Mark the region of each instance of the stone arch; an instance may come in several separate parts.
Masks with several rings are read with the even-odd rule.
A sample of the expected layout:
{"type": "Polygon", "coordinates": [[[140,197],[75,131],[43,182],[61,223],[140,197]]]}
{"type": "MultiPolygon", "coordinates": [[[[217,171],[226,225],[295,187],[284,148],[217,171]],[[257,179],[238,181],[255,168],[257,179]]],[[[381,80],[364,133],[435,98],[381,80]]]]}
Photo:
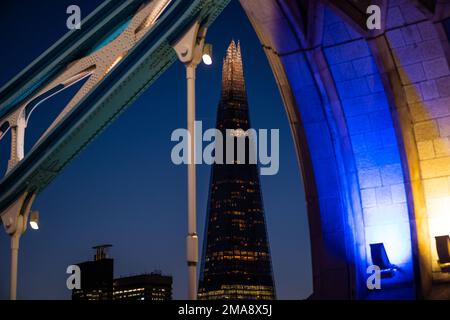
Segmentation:
{"type": "Polygon", "coordinates": [[[305,178],[310,224],[315,298],[415,298],[414,239],[415,229],[414,208],[406,196],[411,193],[404,167],[402,143],[395,129],[397,124],[392,116],[389,92],[385,88],[377,63],[378,56],[372,54],[372,48],[367,40],[379,34],[359,32],[354,26],[354,18],[346,16],[327,0],[316,6],[315,21],[315,30],[308,31],[316,36],[299,35],[292,16],[286,13],[282,1],[270,1],[264,6],[255,7],[249,0],[240,0],[265,49],[282,94],[305,178]],[[394,278],[383,281],[388,286],[380,292],[370,292],[366,287],[366,267],[372,263],[370,244],[380,243],[384,244],[391,262],[400,268],[394,278]],[[321,22],[316,18],[325,17],[321,22]]]}
{"type": "MultiPolygon", "coordinates": [[[[310,232],[312,249],[314,297],[337,298],[346,298],[354,296],[353,284],[355,280],[353,276],[352,265],[347,263],[347,241],[338,241],[346,238],[346,233],[343,214],[344,208],[339,169],[336,165],[337,161],[327,161],[334,157],[334,144],[333,133],[327,124],[326,115],[323,105],[322,96],[314,79],[314,75],[308,64],[306,56],[301,52],[301,59],[293,60],[291,55],[287,55],[283,58],[291,61],[297,65],[291,74],[286,73],[283,63],[272,41],[280,40],[277,47],[285,52],[296,52],[300,46],[301,39],[296,36],[294,32],[287,33],[282,29],[282,34],[290,36],[289,41],[276,37],[272,38],[258,22],[252,19],[257,19],[257,15],[249,15],[268,56],[284,101],[304,179],[307,204],[310,226],[310,232]],[[297,82],[299,90],[307,94],[299,96],[291,86],[293,76],[303,80],[302,83],[297,82]],[[308,104],[310,108],[298,109],[297,104],[299,99],[308,104]],[[317,149],[313,150],[309,147],[312,139],[317,139],[314,145],[317,149]],[[324,172],[323,176],[317,173],[324,172]],[[288,43],[289,47],[284,47],[288,43]]],[[[267,6],[259,14],[266,15],[269,25],[272,15],[281,15],[281,8],[275,3],[266,2],[267,6]]],[[[290,28],[289,22],[285,21],[284,28],[290,28]]],[[[246,5],[251,3],[240,2],[248,9],[246,5]]]]}

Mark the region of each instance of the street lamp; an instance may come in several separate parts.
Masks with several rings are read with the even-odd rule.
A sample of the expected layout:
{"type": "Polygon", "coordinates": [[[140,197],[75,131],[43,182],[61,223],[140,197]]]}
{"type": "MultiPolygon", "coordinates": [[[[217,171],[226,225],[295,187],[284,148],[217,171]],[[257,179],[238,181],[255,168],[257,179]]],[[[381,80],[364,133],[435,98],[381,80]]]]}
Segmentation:
{"type": "Polygon", "coordinates": [[[180,61],[185,64],[186,68],[187,90],[187,125],[189,134],[188,163],[188,231],[186,242],[186,251],[188,270],[188,300],[197,300],[197,274],[198,252],[198,238],[196,228],[196,178],[195,155],[195,89],[196,67],[203,60],[208,65],[212,64],[212,45],[205,45],[206,27],[202,27],[199,22],[195,22],[191,27],[173,46],[180,61]]]}
{"type": "Polygon", "coordinates": [[[37,211],[32,211],[30,215],[30,227],[34,230],[38,230],[39,228],[39,212],[37,211]]]}
{"type": "Polygon", "coordinates": [[[203,50],[203,52],[202,59],[205,65],[211,65],[213,61],[212,60],[212,45],[210,44],[205,44],[203,50]]]}

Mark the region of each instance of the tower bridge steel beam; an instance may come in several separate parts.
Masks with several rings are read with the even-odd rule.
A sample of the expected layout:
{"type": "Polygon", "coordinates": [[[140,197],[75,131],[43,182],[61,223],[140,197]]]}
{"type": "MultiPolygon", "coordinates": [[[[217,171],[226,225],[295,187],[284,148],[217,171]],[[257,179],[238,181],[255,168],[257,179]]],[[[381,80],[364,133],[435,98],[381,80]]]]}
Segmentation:
{"type": "MultiPolygon", "coordinates": [[[[176,55],[170,44],[178,38],[195,21],[200,21],[205,27],[210,24],[227,4],[230,0],[203,0],[191,1],[184,0],[173,2],[162,14],[155,24],[105,76],[80,99],[70,112],[64,115],[60,120],[0,182],[0,212],[20,196],[23,192],[31,190],[38,193],[85,147],[171,65],[176,59],[176,55]]],[[[28,85],[24,84],[24,76],[20,76],[2,90],[0,96],[10,95],[9,101],[16,99],[25,91],[28,99],[31,95],[28,85]]],[[[44,65],[50,59],[45,55],[25,70],[43,69],[39,79],[45,79],[54,73],[53,69],[44,65]]],[[[0,107],[0,113],[7,115],[14,110],[10,103],[3,103],[0,107]]],[[[45,81],[35,79],[32,83],[40,83],[39,87],[32,91],[37,92],[45,86],[45,81]]],[[[128,1],[129,5],[136,9],[137,1],[128,1]]],[[[90,48],[82,43],[78,43],[78,47],[90,48]]],[[[121,9],[128,13],[128,6],[121,9]]],[[[4,117],[1,122],[3,124],[8,120],[4,117]]],[[[95,28],[105,34],[106,30],[95,28]]],[[[95,45],[91,38],[88,44],[95,45]]],[[[95,38],[99,40],[101,38],[98,34],[95,38]]]]}

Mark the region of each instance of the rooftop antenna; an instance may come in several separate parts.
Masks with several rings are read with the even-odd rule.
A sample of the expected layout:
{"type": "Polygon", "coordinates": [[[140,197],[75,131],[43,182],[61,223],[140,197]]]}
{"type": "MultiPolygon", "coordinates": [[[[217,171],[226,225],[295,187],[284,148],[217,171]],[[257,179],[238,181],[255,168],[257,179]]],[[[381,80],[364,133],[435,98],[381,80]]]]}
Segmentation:
{"type": "Polygon", "coordinates": [[[92,247],[96,252],[94,257],[94,261],[98,261],[100,260],[107,259],[108,257],[108,249],[113,246],[110,244],[102,244],[104,245],[100,245],[92,247]]]}

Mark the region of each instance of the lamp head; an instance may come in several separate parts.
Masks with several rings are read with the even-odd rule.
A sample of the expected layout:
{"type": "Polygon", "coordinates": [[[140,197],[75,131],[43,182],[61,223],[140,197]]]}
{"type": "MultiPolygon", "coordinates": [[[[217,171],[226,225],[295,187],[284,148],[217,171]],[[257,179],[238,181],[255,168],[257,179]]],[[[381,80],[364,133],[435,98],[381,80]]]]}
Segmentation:
{"type": "Polygon", "coordinates": [[[37,211],[32,211],[30,215],[30,222],[29,222],[32,229],[37,230],[39,229],[39,212],[37,211]]]}
{"type": "Polygon", "coordinates": [[[212,45],[210,44],[205,44],[203,48],[203,50],[202,59],[205,65],[211,65],[213,61],[212,60],[212,45]]]}

